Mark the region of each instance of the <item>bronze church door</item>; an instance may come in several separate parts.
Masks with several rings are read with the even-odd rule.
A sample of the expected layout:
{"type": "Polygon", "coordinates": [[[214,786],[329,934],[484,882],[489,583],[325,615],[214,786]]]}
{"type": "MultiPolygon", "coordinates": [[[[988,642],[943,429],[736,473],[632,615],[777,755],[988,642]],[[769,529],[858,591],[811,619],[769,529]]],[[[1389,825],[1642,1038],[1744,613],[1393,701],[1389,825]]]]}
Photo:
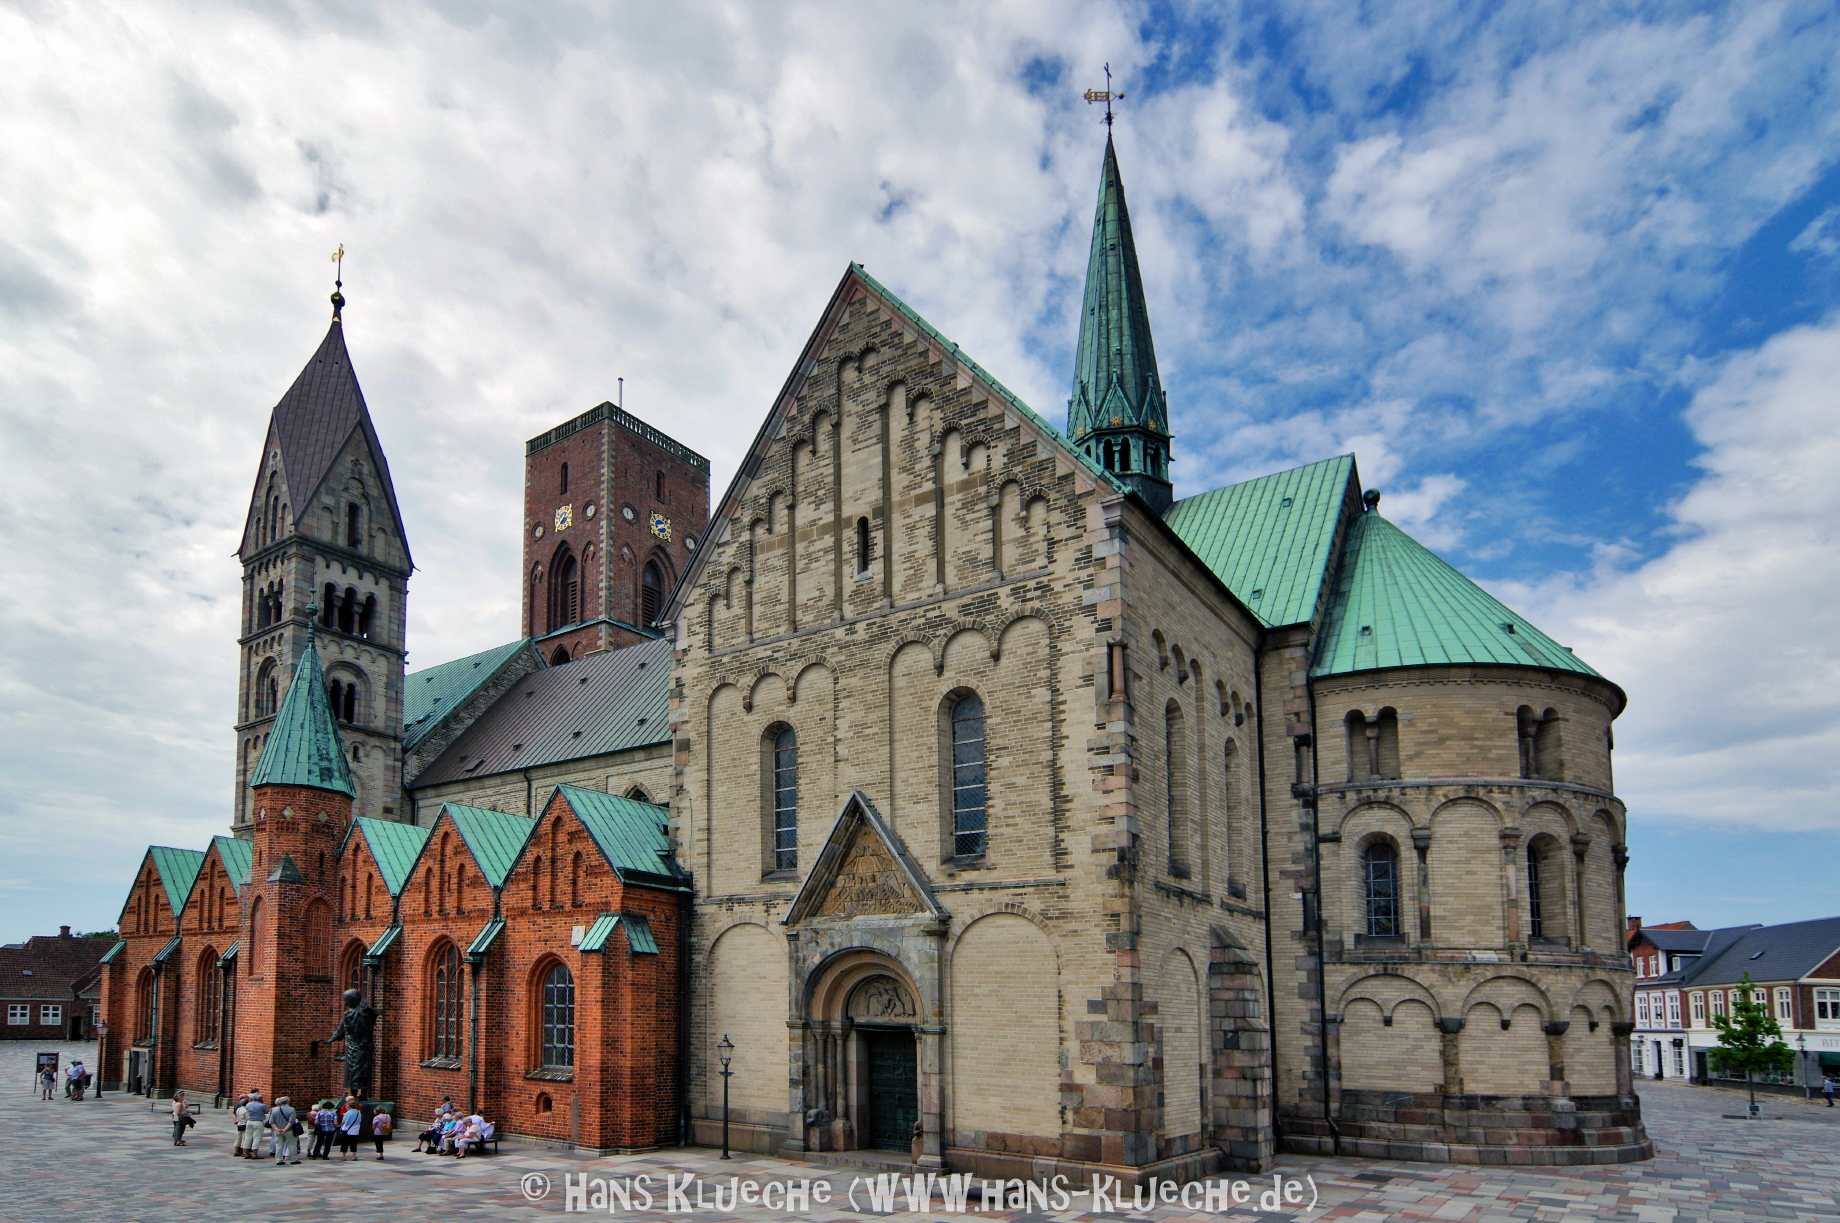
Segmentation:
{"type": "Polygon", "coordinates": [[[879,1149],[910,1151],[917,1114],[917,1075],[916,1042],[912,1029],[876,1030],[858,1027],[858,1031],[866,1046],[868,1069],[868,1146],[879,1149]]]}

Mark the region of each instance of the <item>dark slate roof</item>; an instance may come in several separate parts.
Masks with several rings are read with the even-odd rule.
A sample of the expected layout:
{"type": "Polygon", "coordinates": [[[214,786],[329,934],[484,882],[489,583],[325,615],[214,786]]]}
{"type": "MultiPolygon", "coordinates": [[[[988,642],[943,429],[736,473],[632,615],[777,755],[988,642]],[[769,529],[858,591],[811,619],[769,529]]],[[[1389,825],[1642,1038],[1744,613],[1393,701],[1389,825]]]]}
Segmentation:
{"type": "Polygon", "coordinates": [[[688,878],[676,862],[668,836],[668,810],[648,802],[566,784],[556,788],[587,829],[622,882],[634,882],[655,886],[686,887],[688,878]]]}
{"type": "Polygon", "coordinates": [[[416,778],[416,788],[609,753],[670,740],[668,712],[672,642],[661,638],[534,672],[509,689],[416,778]]]}
{"type": "Polygon", "coordinates": [[[365,817],[354,820],[354,834],[363,836],[377,865],[383,882],[392,897],[399,896],[431,831],[414,825],[365,817]]]}
{"type": "Polygon", "coordinates": [[[1715,932],[1730,937],[1714,941],[1704,957],[1684,973],[1684,983],[1691,986],[1715,986],[1739,982],[1747,971],[1754,981],[1786,981],[1804,978],[1840,950],[1840,916],[1772,926],[1750,927],[1715,932]]]}
{"type": "Polygon", "coordinates": [[[1206,492],[1177,502],[1164,514],[1164,522],[1266,626],[1276,626],[1312,621],[1331,562],[1337,529],[1355,474],[1354,456],[1343,455],[1206,492]]]}
{"type": "Polygon", "coordinates": [[[1692,953],[1703,952],[1714,931],[1705,930],[1671,930],[1642,928],[1638,933],[1660,951],[1692,953]]]}
{"type": "Polygon", "coordinates": [[[309,629],[309,639],[248,785],[252,788],[268,785],[281,785],[317,788],[356,797],[343,745],[331,712],[316,649],[309,629]]]}
{"type": "Polygon", "coordinates": [[[296,516],[303,515],[353,431],[361,430],[371,451],[375,472],[384,489],[387,506],[397,538],[402,541],[406,556],[408,547],[384,451],[378,439],[346,347],[341,323],[335,318],[316,352],[272,411],[270,432],[280,449],[290,506],[296,516]]]}
{"type": "Polygon", "coordinates": [[[109,940],[58,936],[32,936],[20,944],[0,947],[0,998],[23,999],[70,1000],[83,980],[91,975],[116,944],[109,940]]]}
{"type": "Polygon", "coordinates": [[[404,749],[411,749],[450,712],[461,705],[529,642],[527,638],[409,674],[404,681],[404,749]]]}

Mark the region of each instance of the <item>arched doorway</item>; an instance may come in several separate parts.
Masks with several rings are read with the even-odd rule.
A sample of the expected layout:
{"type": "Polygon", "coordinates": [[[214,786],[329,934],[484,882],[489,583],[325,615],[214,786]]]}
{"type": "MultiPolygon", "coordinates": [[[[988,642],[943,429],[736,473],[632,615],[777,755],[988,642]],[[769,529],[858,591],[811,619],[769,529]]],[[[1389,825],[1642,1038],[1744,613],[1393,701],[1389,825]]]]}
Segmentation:
{"type": "Polygon", "coordinates": [[[827,972],[812,999],[809,1054],[816,1104],[823,1117],[814,1136],[820,1149],[881,1149],[911,1153],[920,1124],[919,994],[903,967],[875,952],[847,952],[827,972]]]}

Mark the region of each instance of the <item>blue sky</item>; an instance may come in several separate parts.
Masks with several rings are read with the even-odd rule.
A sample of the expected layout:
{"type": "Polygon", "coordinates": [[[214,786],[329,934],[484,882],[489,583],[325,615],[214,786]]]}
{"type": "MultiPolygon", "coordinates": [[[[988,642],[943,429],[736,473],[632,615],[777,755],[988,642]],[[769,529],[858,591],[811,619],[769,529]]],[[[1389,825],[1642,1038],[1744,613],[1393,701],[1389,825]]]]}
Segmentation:
{"type": "Polygon", "coordinates": [[[418,564],[410,604],[412,668],[514,637],[522,440],[625,389],[628,408],[709,452],[724,482],[847,261],[859,260],[1052,420],[1063,417],[1103,127],[1078,96],[1112,66],[1125,97],[1116,132],[1174,424],[1179,494],[1352,450],[1387,513],[1626,687],[1632,704],[1618,726],[1618,788],[1632,810],[1630,908],[1654,920],[1777,921],[1840,912],[1813,877],[1840,831],[1840,547],[1833,538],[1840,374],[1840,24],[1830,4],[1122,4],[1040,2],[957,6],[465,4],[0,7],[0,148],[15,184],[0,213],[0,561],[13,576],[0,600],[0,938],[110,922],[141,846],[202,843],[227,822],[236,673],[236,535],[266,413],[323,334],[329,250],[344,242],[350,346],[391,459],[418,564]]]}

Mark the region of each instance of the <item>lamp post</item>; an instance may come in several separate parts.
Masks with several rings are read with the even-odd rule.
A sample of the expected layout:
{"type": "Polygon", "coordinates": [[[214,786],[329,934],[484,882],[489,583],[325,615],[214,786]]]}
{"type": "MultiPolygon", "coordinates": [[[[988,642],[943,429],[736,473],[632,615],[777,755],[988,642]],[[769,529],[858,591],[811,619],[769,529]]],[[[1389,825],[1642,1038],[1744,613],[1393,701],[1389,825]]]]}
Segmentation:
{"type": "Polygon", "coordinates": [[[1798,1031],[1796,1041],[1798,1052],[1797,1066],[1799,1074],[1803,1081],[1805,1098],[1811,1099],[1812,1093],[1805,1060],[1806,1052],[1806,1034],[1798,1031]]]}
{"type": "Polygon", "coordinates": [[[723,1086],[722,1151],[720,1158],[724,1160],[730,1159],[729,1144],[729,1080],[733,1072],[730,1067],[734,1046],[725,1034],[717,1047],[719,1060],[722,1068],[719,1072],[724,1081],[723,1086]]]}

